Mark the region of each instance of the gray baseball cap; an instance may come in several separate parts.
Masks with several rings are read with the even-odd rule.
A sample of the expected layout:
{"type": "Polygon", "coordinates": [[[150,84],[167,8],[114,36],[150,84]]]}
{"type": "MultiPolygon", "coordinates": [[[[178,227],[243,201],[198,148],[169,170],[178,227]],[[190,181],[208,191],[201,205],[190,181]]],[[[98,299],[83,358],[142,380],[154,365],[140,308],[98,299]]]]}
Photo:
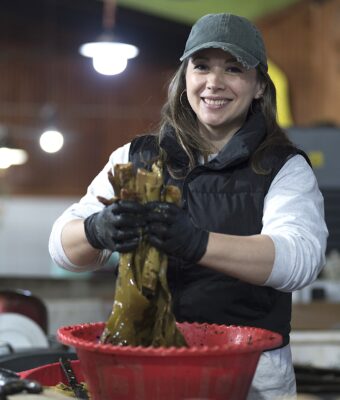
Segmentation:
{"type": "Polygon", "coordinates": [[[230,53],[242,64],[247,68],[253,68],[260,64],[267,72],[268,69],[266,52],[262,36],[259,30],[247,19],[243,17],[227,13],[222,13],[218,14],[208,14],[200,18],[193,26],[187,40],[184,52],[180,60],[182,61],[200,50],[210,48],[219,48],[230,53]]]}

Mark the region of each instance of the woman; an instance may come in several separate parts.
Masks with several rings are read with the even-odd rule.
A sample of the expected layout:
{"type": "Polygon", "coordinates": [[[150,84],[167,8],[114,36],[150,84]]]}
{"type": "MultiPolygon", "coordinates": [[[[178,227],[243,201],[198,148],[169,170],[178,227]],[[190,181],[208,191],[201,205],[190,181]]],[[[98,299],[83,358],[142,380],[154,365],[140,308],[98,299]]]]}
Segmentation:
{"type": "Polygon", "coordinates": [[[169,87],[168,99],[163,109],[159,134],[139,137],[113,152],[108,163],[91,184],[85,196],[63,213],[54,225],[50,240],[50,252],[53,259],[61,266],[74,271],[83,271],[102,266],[113,251],[126,252],[137,248],[141,227],[145,228],[149,242],[169,255],[168,280],[173,299],[173,309],[178,321],[188,321],[255,326],[279,332],[283,337],[283,347],[262,354],[249,395],[249,399],[271,399],[295,396],[296,388],[289,344],[291,309],[291,293],[314,281],[324,264],[327,230],[324,220],[323,199],[306,155],[293,146],[276,122],[275,88],[267,72],[267,61],[261,33],[245,18],[225,13],[206,15],[196,22],[191,31],[182,58],[182,62],[169,87]],[[123,202],[105,207],[96,199],[97,194],[108,199],[114,195],[106,173],[114,164],[132,161],[136,167],[145,166],[158,157],[164,161],[164,183],[178,185],[182,191],[182,208],[166,203],[151,203],[144,207],[134,202],[123,202]]]}

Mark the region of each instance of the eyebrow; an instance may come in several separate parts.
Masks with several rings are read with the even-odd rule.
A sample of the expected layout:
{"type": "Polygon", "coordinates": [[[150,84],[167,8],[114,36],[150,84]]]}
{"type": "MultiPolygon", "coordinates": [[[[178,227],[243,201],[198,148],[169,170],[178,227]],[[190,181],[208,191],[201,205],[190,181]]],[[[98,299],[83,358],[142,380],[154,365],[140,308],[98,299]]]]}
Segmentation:
{"type": "Polygon", "coordinates": [[[204,60],[208,60],[208,58],[203,56],[201,56],[195,55],[197,56],[193,56],[192,59],[194,61],[198,59],[204,60]]]}

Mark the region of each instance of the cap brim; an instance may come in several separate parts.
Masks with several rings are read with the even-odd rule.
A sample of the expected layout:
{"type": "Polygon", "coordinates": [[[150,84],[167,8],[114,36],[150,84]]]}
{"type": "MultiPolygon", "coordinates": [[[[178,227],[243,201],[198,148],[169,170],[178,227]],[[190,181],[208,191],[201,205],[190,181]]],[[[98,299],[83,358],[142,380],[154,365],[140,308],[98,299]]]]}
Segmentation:
{"type": "Polygon", "coordinates": [[[211,48],[216,48],[221,49],[233,55],[244,67],[249,68],[255,68],[260,62],[259,60],[239,47],[234,45],[220,42],[207,42],[209,43],[202,44],[184,52],[180,60],[181,61],[191,56],[195,53],[201,50],[211,48]]]}

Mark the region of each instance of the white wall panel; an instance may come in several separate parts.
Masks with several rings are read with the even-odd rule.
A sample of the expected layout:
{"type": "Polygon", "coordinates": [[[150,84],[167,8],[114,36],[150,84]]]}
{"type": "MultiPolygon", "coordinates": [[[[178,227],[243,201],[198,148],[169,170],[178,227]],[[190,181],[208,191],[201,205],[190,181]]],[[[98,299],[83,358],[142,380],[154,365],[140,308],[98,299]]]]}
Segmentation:
{"type": "Polygon", "coordinates": [[[48,251],[48,241],[52,225],[61,212],[78,199],[72,198],[30,197],[6,197],[2,196],[0,199],[0,276],[31,276],[47,277],[53,275],[56,267],[50,258],[48,251]]]}

